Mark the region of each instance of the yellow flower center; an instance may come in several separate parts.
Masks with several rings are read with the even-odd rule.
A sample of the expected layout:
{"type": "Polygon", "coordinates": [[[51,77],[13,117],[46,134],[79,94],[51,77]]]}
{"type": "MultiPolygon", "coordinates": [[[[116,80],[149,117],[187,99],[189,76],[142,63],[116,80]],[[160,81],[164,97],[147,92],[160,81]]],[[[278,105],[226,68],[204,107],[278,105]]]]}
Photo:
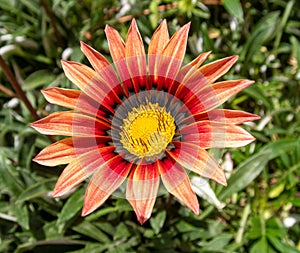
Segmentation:
{"type": "Polygon", "coordinates": [[[141,158],[148,156],[151,156],[159,154],[164,150],[172,140],[175,133],[176,126],[174,122],[174,118],[162,107],[157,104],[153,104],[148,101],[147,105],[142,105],[138,108],[134,108],[130,113],[129,111],[127,118],[123,120],[124,124],[121,127],[121,131],[120,135],[121,137],[120,141],[125,149],[126,149],[131,153],[141,158]]]}

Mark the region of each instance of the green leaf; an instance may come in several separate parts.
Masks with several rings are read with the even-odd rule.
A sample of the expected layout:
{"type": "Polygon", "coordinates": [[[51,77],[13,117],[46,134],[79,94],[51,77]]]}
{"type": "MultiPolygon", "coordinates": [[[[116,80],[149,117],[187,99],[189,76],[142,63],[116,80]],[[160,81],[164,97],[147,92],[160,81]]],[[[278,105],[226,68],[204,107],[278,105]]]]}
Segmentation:
{"type": "Polygon", "coordinates": [[[250,250],[250,253],[268,253],[268,245],[267,241],[265,237],[263,237],[255,243],[253,245],[250,250]]]}
{"type": "Polygon", "coordinates": [[[23,89],[24,91],[28,91],[42,86],[47,85],[51,83],[55,80],[56,76],[51,72],[50,71],[45,69],[46,70],[39,70],[29,75],[24,81],[23,89]]]}
{"type": "Polygon", "coordinates": [[[49,190],[53,189],[53,187],[56,181],[56,179],[44,179],[46,180],[42,180],[32,185],[30,185],[22,192],[18,198],[17,202],[22,202],[35,198],[45,196],[46,193],[50,191],[49,190]]]}
{"type": "Polygon", "coordinates": [[[214,251],[223,249],[227,244],[228,246],[229,241],[233,238],[233,235],[232,234],[228,234],[224,233],[225,234],[221,234],[214,238],[210,241],[209,242],[204,244],[203,247],[204,250],[214,251]]]}
{"type": "Polygon", "coordinates": [[[241,4],[239,0],[223,0],[225,9],[233,16],[237,18],[238,20],[238,21],[242,22],[244,20],[244,16],[243,11],[241,4]]]}
{"type": "Polygon", "coordinates": [[[156,235],[157,234],[158,234],[163,226],[166,218],[166,211],[164,211],[166,210],[162,211],[156,215],[157,216],[151,218],[150,220],[150,224],[153,229],[156,235]]]}
{"type": "Polygon", "coordinates": [[[59,227],[59,231],[62,231],[65,224],[68,221],[77,215],[82,208],[83,204],[84,193],[84,189],[82,188],[81,188],[76,191],[75,191],[71,197],[70,196],[60,212],[58,217],[57,224],[59,227]]]}

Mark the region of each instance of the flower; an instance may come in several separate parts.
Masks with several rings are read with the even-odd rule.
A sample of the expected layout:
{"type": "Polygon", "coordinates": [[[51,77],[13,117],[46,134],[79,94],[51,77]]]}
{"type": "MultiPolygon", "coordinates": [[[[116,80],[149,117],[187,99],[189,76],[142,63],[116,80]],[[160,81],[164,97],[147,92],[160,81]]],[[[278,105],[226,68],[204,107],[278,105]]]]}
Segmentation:
{"type": "Polygon", "coordinates": [[[144,49],[144,45],[135,20],[133,20],[129,29],[125,43],[117,31],[110,26],[106,26],[105,30],[113,63],[113,65],[101,54],[81,41],[81,48],[93,68],[74,62],[62,60],[62,66],[66,75],[80,90],[49,88],[41,92],[50,103],[70,108],[70,111],[56,112],[30,125],[42,134],[70,136],[43,149],[33,160],[45,166],[68,164],[59,178],[53,192],[54,198],[63,195],[85,180],[91,177],[86,191],[82,215],[87,215],[99,207],[122,184],[126,184],[126,198],[132,206],[140,223],[144,223],[151,215],[161,180],[166,189],[196,214],[200,212],[197,198],[191,186],[187,171],[191,171],[203,177],[210,178],[221,184],[226,185],[225,172],[205,149],[211,148],[238,147],[246,145],[255,139],[238,125],[247,121],[257,120],[258,116],[246,112],[221,109],[220,105],[253,82],[247,79],[215,82],[219,77],[225,74],[236,61],[238,56],[231,56],[199,67],[208,57],[210,52],[201,53],[194,61],[184,65],[183,62],[190,23],[183,25],[170,39],[165,19],[157,28],[149,44],[147,57],[144,49]]]}

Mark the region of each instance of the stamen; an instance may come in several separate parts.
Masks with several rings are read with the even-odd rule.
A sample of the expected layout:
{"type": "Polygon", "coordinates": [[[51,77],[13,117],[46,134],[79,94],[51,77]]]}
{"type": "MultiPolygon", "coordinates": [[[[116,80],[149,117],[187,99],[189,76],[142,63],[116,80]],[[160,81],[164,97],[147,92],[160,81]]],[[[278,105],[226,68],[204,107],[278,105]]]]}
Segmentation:
{"type": "Polygon", "coordinates": [[[158,103],[154,104],[148,101],[146,105],[141,105],[137,108],[133,108],[131,112],[128,113],[127,118],[123,120],[123,126],[120,127],[121,129],[120,135],[121,137],[120,141],[125,149],[126,149],[132,154],[138,157],[142,158],[148,156],[158,155],[159,154],[166,149],[168,145],[172,140],[175,133],[176,127],[174,120],[170,113],[166,111],[164,107],[159,106],[158,103]]]}

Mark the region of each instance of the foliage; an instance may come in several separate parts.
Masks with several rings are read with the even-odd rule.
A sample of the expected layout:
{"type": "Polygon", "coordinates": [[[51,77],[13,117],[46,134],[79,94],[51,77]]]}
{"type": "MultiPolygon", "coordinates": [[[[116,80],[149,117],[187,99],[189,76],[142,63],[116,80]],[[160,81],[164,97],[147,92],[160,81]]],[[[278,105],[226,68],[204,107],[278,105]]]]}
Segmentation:
{"type": "Polygon", "coordinates": [[[35,119],[27,107],[18,99],[3,70],[0,70],[0,247],[0,252],[77,252],[219,252],[255,253],[300,252],[300,203],[299,199],[300,153],[300,9],[298,1],[275,1],[271,0],[253,1],[224,0],[223,2],[206,0],[202,2],[186,0],[122,1],[76,1],[0,0],[0,54],[8,64],[35,110],[42,116],[59,109],[47,103],[41,95],[40,89],[56,86],[69,88],[73,85],[65,78],[59,60],[63,58],[87,63],[79,49],[79,40],[83,40],[109,57],[108,47],[103,30],[106,23],[114,26],[124,35],[127,31],[131,18],[135,17],[146,42],[162,18],[166,18],[172,35],[178,26],[192,21],[186,60],[191,60],[203,51],[214,50],[208,61],[235,54],[240,55],[239,61],[225,79],[249,78],[257,82],[225,104],[226,108],[241,109],[258,114],[263,118],[259,121],[245,126],[258,140],[244,148],[223,150],[221,155],[224,161],[224,153],[229,153],[234,166],[227,188],[210,183],[219,199],[226,203],[226,207],[219,212],[205,200],[201,200],[201,214],[197,217],[168,195],[159,197],[151,220],[140,227],[129,204],[122,198],[112,197],[96,212],[84,218],[80,215],[86,185],[82,185],[66,199],[52,199],[50,195],[62,167],[46,168],[31,161],[35,154],[51,142],[47,137],[38,134],[27,125],[35,119]],[[297,221],[288,225],[287,220],[297,221]]]}

